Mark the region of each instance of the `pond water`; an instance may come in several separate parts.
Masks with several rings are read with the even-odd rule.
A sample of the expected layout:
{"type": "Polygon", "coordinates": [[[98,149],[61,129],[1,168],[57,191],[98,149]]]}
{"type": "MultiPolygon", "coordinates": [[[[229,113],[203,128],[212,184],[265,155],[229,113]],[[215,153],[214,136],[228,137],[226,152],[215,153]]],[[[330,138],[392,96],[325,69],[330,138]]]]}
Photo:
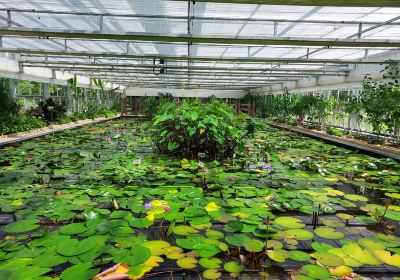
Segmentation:
{"type": "Polygon", "coordinates": [[[400,164],[390,159],[379,159],[289,132],[269,127],[257,133],[256,139],[247,142],[247,156],[224,162],[198,162],[158,154],[153,151],[143,124],[129,119],[122,119],[55,134],[25,142],[18,146],[0,148],[0,238],[0,279],[42,279],[81,280],[88,279],[117,262],[129,264],[132,279],[143,277],[157,279],[231,279],[235,277],[242,279],[338,279],[353,272],[359,275],[379,279],[392,279],[400,274],[400,204],[400,164]]]}

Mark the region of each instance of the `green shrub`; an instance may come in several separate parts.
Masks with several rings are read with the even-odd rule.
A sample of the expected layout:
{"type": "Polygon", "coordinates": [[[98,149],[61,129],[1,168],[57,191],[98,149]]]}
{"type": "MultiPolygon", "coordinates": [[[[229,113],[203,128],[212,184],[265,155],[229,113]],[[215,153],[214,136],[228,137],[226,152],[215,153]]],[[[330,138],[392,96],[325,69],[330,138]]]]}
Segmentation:
{"type": "Polygon", "coordinates": [[[331,127],[327,127],[329,128],[326,128],[326,133],[328,133],[328,134],[340,137],[344,135],[345,133],[343,131],[336,128],[331,127]]]}
{"type": "Polygon", "coordinates": [[[198,100],[186,99],[179,105],[172,102],[168,102],[161,106],[151,125],[151,138],[152,142],[159,152],[177,155],[190,159],[197,159],[202,152],[207,160],[220,160],[233,157],[236,152],[244,148],[244,139],[253,134],[258,124],[253,121],[247,122],[245,115],[235,116],[232,108],[225,104],[217,101],[213,101],[209,103],[202,103],[198,100]]]}
{"type": "Polygon", "coordinates": [[[0,120],[0,135],[4,135],[36,129],[41,128],[46,126],[46,122],[43,119],[30,116],[22,115],[12,115],[7,117],[0,120]]]}
{"type": "Polygon", "coordinates": [[[50,98],[48,99],[40,102],[39,105],[42,111],[43,111],[43,115],[44,119],[48,122],[55,122],[59,120],[60,118],[64,116],[67,111],[67,105],[64,103],[59,104],[54,101],[54,99],[50,98]]]}

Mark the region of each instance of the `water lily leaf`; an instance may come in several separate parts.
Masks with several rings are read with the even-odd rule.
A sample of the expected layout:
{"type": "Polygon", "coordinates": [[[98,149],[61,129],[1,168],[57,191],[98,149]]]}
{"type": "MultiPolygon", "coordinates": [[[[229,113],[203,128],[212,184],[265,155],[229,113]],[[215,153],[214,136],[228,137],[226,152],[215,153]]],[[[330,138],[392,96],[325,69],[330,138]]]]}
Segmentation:
{"type": "Polygon", "coordinates": [[[177,261],[177,265],[182,268],[187,269],[192,269],[196,267],[198,262],[197,261],[195,258],[189,257],[185,257],[187,258],[178,259],[177,261]]]}
{"type": "Polygon", "coordinates": [[[400,246],[400,237],[392,235],[386,234],[388,235],[383,234],[379,233],[381,234],[377,234],[376,237],[377,238],[386,242],[385,246],[386,245],[388,247],[395,247],[400,246]]]}
{"type": "Polygon", "coordinates": [[[198,230],[195,229],[189,226],[183,225],[176,225],[178,226],[174,226],[173,231],[175,234],[185,236],[194,233],[198,233],[198,230]]]}
{"type": "Polygon", "coordinates": [[[318,263],[323,264],[321,265],[333,267],[344,265],[344,261],[343,260],[340,256],[327,252],[317,252],[312,255],[317,259],[318,263]]]}
{"type": "Polygon", "coordinates": [[[75,239],[71,239],[67,240],[62,243],[61,243],[56,247],[56,251],[61,255],[69,257],[79,255],[89,251],[95,247],[95,242],[91,239],[87,238],[80,241],[75,239]]]}
{"type": "Polygon", "coordinates": [[[386,196],[392,198],[396,199],[400,199],[400,193],[385,193],[386,196]]]}
{"type": "Polygon", "coordinates": [[[279,249],[283,248],[283,244],[281,242],[274,240],[268,240],[266,244],[268,246],[266,246],[269,250],[270,248],[274,249],[279,249]]]}
{"type": "Polygon", "coordinates": [[[90,263],[82,263],[75,265],[65,270],[61,273],[60,278],[62,280],[85,280],[90,279],[96,275],[99,271],[99,269],[92,269],[92,264],[90,263]]]}
{"type": "Polygon", "coordinates": [[[392,254],[388,251],[384,250],[374,250],[373,253],[376,259],[386,264],[391,265],[396,267],[400,267],[400,255],[396,254],[390,255],[392,254]]]}
{"type": "Polygon", "coordinates": [[[11,223],[7,225],[3,228],[5,232],[12,233],[20,233],[30,231],[35,229],[39,227],[40,226],[39,221],[40,220],[32,219],[25,219],[27,220],[22,220],[15,222],[11,223]]]}
{"type": "Polygon", "coordinates": [[[201,243],[199,244],[195,244],[197,245],[193,246],[193,250],[201,257],[211,257],[219,253],[221,250],[215,245],[207,243],[201,243]]]}
{"type": "Polygon", "coordinates": [[[285,262],[286,258],[290,255],[289,254],[286,250],[278,249],[274,249],[276,250],[267,250],[267,253],[268,257],[277,262],[281,262],[279,263],[285,262]]]}
{"type": "Polygon", "coordinates": [[[50,268],[67,262],[68,258],[57,254],[56,249],[53,247],[49,247],[45,252],[33,259],[33,263],[32,264],[39,267],[45,267],[50,268]]]}
{"type": "Polygon", "coordinates": [[[142,264],[151,257],[151,251],[147,247],[141,246],[135,246],[129,250],[125,250],[123,251],[119,254],[114,257],[114,262],[119,263],[125,263],[132,267],[134,267],[142,264]]]}
{"type": "Polygon", "coordinates": [[[335,248],[331,245],[326,243],[317,242],[313,242],[311,245],[311,246],[315,251],[320,252],[325,252],[330,251],[328,250],[335,248]]]}
{"type": "Polygon", "coordinates": [[[343,248],[333,248],[328,250],[328,253],[334,254],[338,256],[343,260],[345,265],[347,266],[354,267],[360,267],[364,265],[364,263],[358,261],[353,258],[344,251],[343,248]]]}
{"type": "Polygon", "coordinates": [[[344,197],[349,200],[353,201],[357,201],[366,202],[368,201],[368,198],[365,197],[360,195],[352,194],[346,194],[344,197]]]}
{"type": "Polygon", "coordinates": [[[307,230],[303,229],[289,229],[284,232],[285,236],[285,238],[300,240],[311,240],[314,236],[315,235],[311,232],[307,230]]]}
{"type": "Polygon", "coordinates": [[[248,252],[261,252],[263,249],[265,244],[262,242],[258,240],[254,239],[249,239],[249,240],[245,242],[244,247],[248,252]]]}
{"type": "Polygon", "coordinates": [[[170,247],[170,244],[168,242],[161,240],[154,240],[150,241],[147,241],[141,245],[151,250],[151,255],[161,255],[166,253],[166,252],[165,248],[170,247]]]}
{"type": "Polygon", "coordinates": [[[130,279],[139,279],[143,277],[147,272],[152,271],[150,270],[154,267],[143,264],[141,264],[136,266],[135,266],[130,269],[127,274],[129,275],[130,279]]]}
{"type": "Polygon", "coordinates": [[[243,271],[244,269],[244,267],[240,264],[236,262],[232,261],[231,261],[224,264],[224,270],[231,273],[239,273],[243,271]]]}
{"type": "Polygon", "coordinates": [[[221,277],[221,272],[220,272],[216,269],[208,269],[203,272],[203,277],[206,279],[214,280],[216,279],[220,279],[221,277]]]}
{"type": "Polygon", "coordinates": [[[225,231],[230,232],[240,232],[242,230],[243,226],[243,224],[241,222],[237,221],[229,221],[227,226],[224,229],[225,231]]]}
{"type": "Polygon", "coordinates": [[[202,258],[199,260],[199,264],[203,267],[209,269],[216,269],[221,267],[222,261],[220,259],[216,258],[202,258]]]}
{"type": "Polygon", "coordinates": [[[386,247],[383,243],[373,239],[366,238],[362,238],[357,240],[357,243],[367,249],[372,250],[382,250],[386,249],[386,247]]]}
{"type": "Polygon", "coordinates": [[[154,222],[146,218],[136,218],[134,219],[129,220],[129,225],[135,228],[146,228],[152,225],[153,223],[154,222]]]}
{"type": "Polygon", "coordinates": [[[212,203],[208,203],[204,208],[207,212],[210,212],[217,211],[222,207],[220,206],[214,202],[210,202],[212,203]]]}
{"type": "Polygon", "coordinates": [[[311,258],[310,255],[302,251],[296,250],[290,250],[289,253],[288,257],[293,260],[298,261],[307,261],[311,258]]]}
{"type": "Polygon", "coordinates": [[[247,235],[243,234],[234,234],[236,235],[227,236],[226,235],[225,240],[230,244],[234,246],[240,247],[245,245],[247,241],[251,240],[247,235]]]}
{"type": "Polygon", "coordinates": [[[286,228],[300,229],[305,227],[305,224],[299,219],[292,217],[279,217],[274,220],[274,222],[275,224],[283,227],[286,228]]]}
{"type": "Polygon", "coordinates": [[[354,270],[350,267],[346,266],[340,266],[333,268],[329,268],[330,272],[331,272],[332,276],[342,277],[343,278],[345,276],[351,277],[350,276],[353,271],[354,270]]]}
{"type": "Polygon", "coordinates": [[[347,220],[351,220],[355,217],[351,215],[346,213],[339,213],[337,214],[336,215],[336,216],[342,219],[347,220]]]}
{"type": "Polygon", "coordinates": [[[344,252],[352,258],[359,262],[370,265],[378,265],[382,263],[374,257],[372,253],[367,250],[362,250],[362,248],[356,243],[348,243],[342,247],[344,252]]]}
{"type": "Polygon", "coordinates": [[[84,223],[71,223],[73,224],[66,225],[60,228],[59,231],[62,234],[68,235],[72,235],[82,233],[88,230],[84,223]]]}
{"type": "Polygon", "coordinates": [[[345,227],[345,224],[336,219],[332,219],[324,218],[323,220],[322,218],[322,223],[327,226],[332,227],[345,227]]]}
{"type": "Polygon", "coordinates": [[[341,232],[335,231],[334,229],[326,227],[319,227],[314,230],[314,233],[319,236],[323,238],[335,240],[344,238],[344,234],[341,232]]]}
{"type": "Polygon", "coordinates": [[[213,239],[217,239],[224,238],[224,233],[220,232],[221,231],[212,230],[208,229],[210,230],[206,230],[206,232],[205,232],[207,237],[213,239]]]}
{"type": "Polygon", "coordinates": [[[308,264],[303,266],[302,266],[300,271],[304,274],[314,279],[318,279],[321,280],[329,278],[331,275],[330,271],[327,269],[317,265],[312,264],[308,264]]]}

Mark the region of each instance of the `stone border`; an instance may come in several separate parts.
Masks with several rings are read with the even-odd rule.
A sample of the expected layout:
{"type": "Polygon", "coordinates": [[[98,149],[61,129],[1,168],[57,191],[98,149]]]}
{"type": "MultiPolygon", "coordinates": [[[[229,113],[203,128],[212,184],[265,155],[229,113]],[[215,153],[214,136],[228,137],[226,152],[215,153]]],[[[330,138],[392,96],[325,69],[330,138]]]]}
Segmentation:
{"type": "Polygon", "coordinates": [[[332,135],[323,132],[292,126],[270,121],[264,120],[265,123],[271,126],[292,131],[309,136],[310,137],[325,141],[332,144],[339,145],[349,148],[354,149],[360,150],[366,153],[382,157],[388,157],[400,161],[400,153],[393,149],[385,147],[378,147],[374,145],[359,141],[355,141],[332,135]]]}
{"type": "Polygon", "coordinates": [[[120,118],[120,115],[116,115],[118,116],[108,118],[104,118],[104,117],[92,119],[79,120],[75,122],[68,123],[60,125],[52,125],[39,129],[22,132],[17,133],[8,135],[0,136],[0,147],[5,146],[10,144],[14,144],[28,140],[61,131],[68,129],[75,129],[87,125],[99,123],[120,118]]]}

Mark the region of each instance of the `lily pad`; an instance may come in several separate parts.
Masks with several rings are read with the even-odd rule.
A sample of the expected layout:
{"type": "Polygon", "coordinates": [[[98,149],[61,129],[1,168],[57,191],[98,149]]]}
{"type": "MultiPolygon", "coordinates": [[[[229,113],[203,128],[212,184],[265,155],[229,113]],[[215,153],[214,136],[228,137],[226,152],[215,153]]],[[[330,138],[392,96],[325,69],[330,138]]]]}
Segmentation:
{"type": "Polygon", "coordinates": [[[35,229],[39,227],[39,220],[33,219],[25,219],[27,220],[22,220],[15,222],[9,224],[4,227],[4,231],[10,233],[18,233],[27,232],[35,229]]]}
{"type": "Polygon", "coordinates": [[[344,234],[341,232],[335,231],[334,229],[326,227],[319,227],[321,228],[316,228],[314,231],[315,234],[323,238],[329,239],[336,240],[344,238],[344,234]]]}
{"type": "Polygon", "coordinates": [[[285,237],[287,238],[299,240],[311,240],[314,236],[315,235],[311,232],[307,230],[303,229],[289,229],[284,232],[285,233],[285,237]]]}
{"type": "Polygon", "coordinates": [[[244,267],[240,264],[236,262],[232,261],[231,261],[224,264],[224,268],[227,272],[234,273],[239,273],[243,271],[244,269],[244,267]]]}
{"type": "Polygon", "coordinates": [[[305,226],[301,220],[293,217],[279,217],[274,220],[274,223],[285,228],[289,228],[298,229],[304,228],[305,226]]]}
{"type": "Polygon", "coordinates": [[[187,257],[186,258],[178,259],[177,261],[177,265],[185,269],[192,269],[196,267],[198,262],[197,261],[195,258],[187,257]]]}
{"type": "Polygon", "coordinates": [[[327,269],[317,265],[312,264],[308,264],[303,266],[302,266],[300,271],[304,274],[314,279],[318,279],[321,280],[329,278],[331,275],[330,271],[327,269]]]}
{"type": "Polygon", "coordinates": [[[76,265],[75,265],[65,270],[61,273],[60,278],[62,280],[85,280],[90,279],[96,275],[99,271],[100,270],[96,268],[92,268],[92,264],[90,263],[81,263],[76,265]]]}
{"type": "Polygon", "coordinates": [[[202,258],[199,260],[199,264],[203,267],[209,269],[216,269],[221,267],[222,261],[220,259],[216,258],[202,258]]]}
{"type": "Polygon", "coordinates": [[[203,272],[203,277],[206,279],[213,280],[222,278],[221,277],[221,272],[220,272],[216,269],[208,269],[203,272]]]}

